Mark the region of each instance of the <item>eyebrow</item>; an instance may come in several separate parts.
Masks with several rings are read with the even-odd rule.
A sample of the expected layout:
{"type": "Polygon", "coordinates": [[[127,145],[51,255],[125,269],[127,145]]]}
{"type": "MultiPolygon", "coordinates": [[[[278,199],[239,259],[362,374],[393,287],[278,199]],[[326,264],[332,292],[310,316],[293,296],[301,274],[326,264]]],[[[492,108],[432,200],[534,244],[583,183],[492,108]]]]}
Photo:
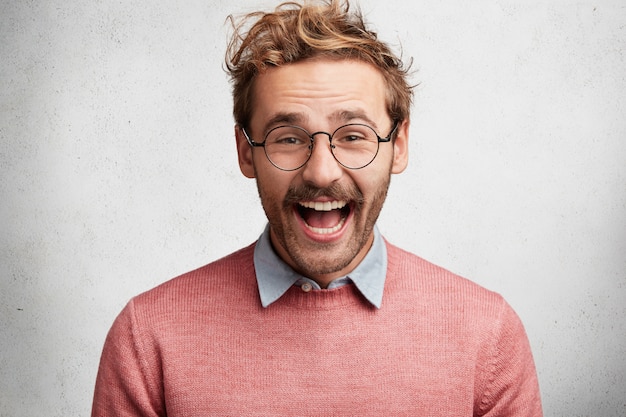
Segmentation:
{"type": "MultiPolygon", "coordinates": [[[[267,122],[264,127],[263,134],[266,135],[271,129],[280,125],[296,125],[301,126],[309,120],[309,117],[302,113],[292,112],[280,112],[273,115],[267,122]]],[[[353,110],[340,110],[331,114],[328,119],[336,123],[341,123],[346,124],[357,121],[361,121],[371,126],[372,128],[377,129],[377,125],[372,119],[367,116],[366,112],[360,109],[355,109],[353,110]]]]}
{"type": "Polygon", "coordinates": [[[292,112],[279,112],[272,116],[267,122],[264,127],[263,134],[266,135],[271,129],[280,125],[286,124],[293,125],[300,125],[304,123],[308,118],[304,114],[292,112]]]}
{"type": "Polygon", "coordinates": [[[377,126],[375,122],[367,116],[366,112],[360,109],[353,110],[344,110],[338,111],[332,114],[330,118],[332,120],[343,123],[349,123],[358,120],[362,121],[369,125],[375,129],[377,129],[377,126]]]}

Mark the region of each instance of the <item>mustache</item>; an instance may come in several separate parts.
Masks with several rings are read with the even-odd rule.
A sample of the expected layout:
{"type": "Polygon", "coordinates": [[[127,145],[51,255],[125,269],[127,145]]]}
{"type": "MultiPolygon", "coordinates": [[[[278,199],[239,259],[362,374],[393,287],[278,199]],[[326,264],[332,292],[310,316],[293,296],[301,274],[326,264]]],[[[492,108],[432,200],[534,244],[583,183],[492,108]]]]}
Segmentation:
{"type": "Polygon", "coordinates": [[[354,185],[347,186],[336,184],[323,188],[314,187],[309,185],[303,184],[304,185],[294,186],[288,189],[283,202],[284,207],[290,207],[299,202],[304,201],[311,201],[323,197],[331,198],[335,200],[343,200],[353,202],[358,206],[362,205],[365,200],[361,191],[354,185]]]}

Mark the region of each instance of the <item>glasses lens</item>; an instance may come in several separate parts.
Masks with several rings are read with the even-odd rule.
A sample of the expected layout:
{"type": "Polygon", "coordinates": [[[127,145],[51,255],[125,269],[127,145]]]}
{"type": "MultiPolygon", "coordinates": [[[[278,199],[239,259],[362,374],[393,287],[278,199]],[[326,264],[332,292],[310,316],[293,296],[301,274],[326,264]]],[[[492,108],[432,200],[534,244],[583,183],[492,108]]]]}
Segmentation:
{"type": "Polygon", "coordinates": [[[294,170],[299,168],[305,164],[308,160],[311,148],[311,141],[307,132],[300,128],[295,126],[283,126],[272,129],[265,138],[265,151],[268,158],[275,166],[283,170],[294,170]]]}
{"type": "Polygon", "coordinates": [[[342,127],[336,130],[332,137],[332,151],[338,162],[348,168],[355,169],[364,167],[373,161],[377,154],[379,145],[378,136],[372,128],[366,125],[358,124],[350,124],[342,127]]]}

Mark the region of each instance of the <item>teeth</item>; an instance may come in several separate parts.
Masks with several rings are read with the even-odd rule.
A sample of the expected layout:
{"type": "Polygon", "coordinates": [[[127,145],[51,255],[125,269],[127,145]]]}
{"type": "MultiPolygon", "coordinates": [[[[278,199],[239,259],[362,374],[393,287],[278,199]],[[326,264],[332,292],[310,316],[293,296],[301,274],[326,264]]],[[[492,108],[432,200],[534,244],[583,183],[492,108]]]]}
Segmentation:
{"type": "Polygon", "coordinates": [[[331,228],[318,228],[310,226],[307,223],[306,225],[309,229],[318,234],[328,234],[333,233],[341,229],[341,228],[345,222],[345,219],[342,218],[340,222],[335,226],[331,228]]]}
{"type": "Polygon", "coordinates": [[[300,205],[306,208],[315,210],[316,211],[329,211],[337,209],[341,209],[347,205],[346,201],[331,201],[333,202],[327,201],[329,202],[301,202],[300,205]]]}

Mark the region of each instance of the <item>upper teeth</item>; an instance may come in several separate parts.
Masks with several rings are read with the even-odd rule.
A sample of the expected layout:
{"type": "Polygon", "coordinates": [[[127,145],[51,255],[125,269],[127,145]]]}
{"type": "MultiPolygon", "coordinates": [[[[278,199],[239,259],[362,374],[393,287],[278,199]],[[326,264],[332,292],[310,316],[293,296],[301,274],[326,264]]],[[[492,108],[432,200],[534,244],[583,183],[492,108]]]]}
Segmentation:
{"type": "Polygon", "coordinates": [[[330,211],[336,209],[340,209],[346,206],[347,203],[344,201],[330,201],[326,202],[301,202],[300,205],[306,208],[312,209],[318,211],[330,211]]]}

